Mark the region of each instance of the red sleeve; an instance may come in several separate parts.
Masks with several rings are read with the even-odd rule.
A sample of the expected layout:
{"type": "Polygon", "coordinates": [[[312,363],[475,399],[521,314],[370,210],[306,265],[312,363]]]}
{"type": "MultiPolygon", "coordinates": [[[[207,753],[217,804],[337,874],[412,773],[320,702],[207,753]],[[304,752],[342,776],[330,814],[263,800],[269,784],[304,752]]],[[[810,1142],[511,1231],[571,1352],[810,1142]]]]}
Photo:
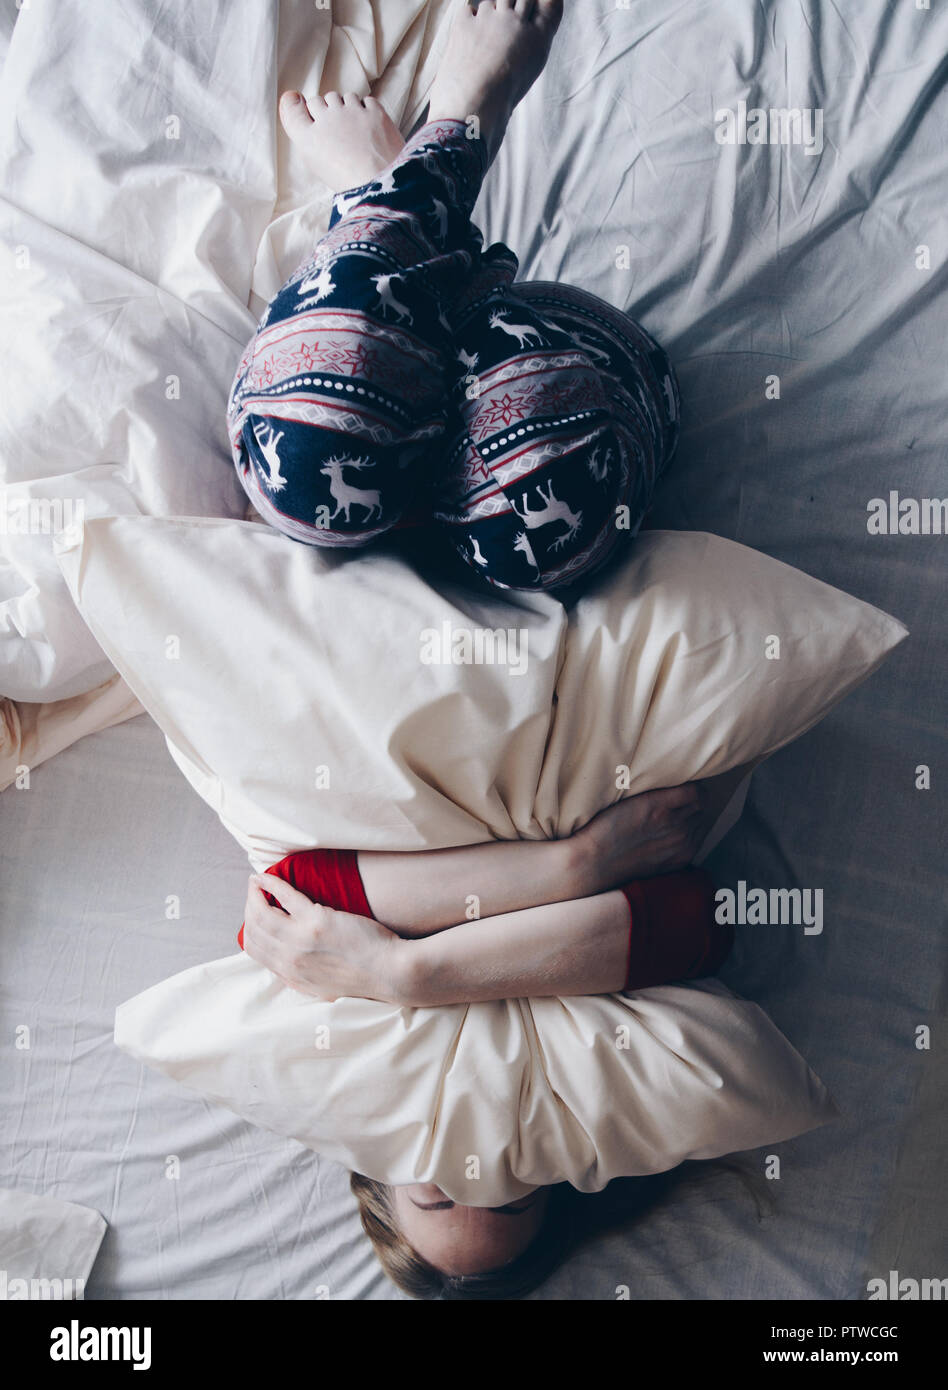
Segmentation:
{"type": "Polygon", "coordinates": [[[706,872],[695,868],[681,872],[633,882],[621,887],[630,906],[630,938],[626,990],[640,989],[713,974],[720,968],[732,948],[734,937],[734,926],[718,924],[715,919],[714,882],[706,872]]]}
{"type": "MultiPolygon", "coordinates": [[[[314,901],[335,909],[369,917],[373,915],[367,899],[358,866],[356,850],[314,849],[291,854],[265,871],[282,878],[314,901]]],[[[243,950],[243,923],[238,936],[238,943],[243,950]]],[[[271,895],[267,894],[267,900],[273,905],[280,906],[271,895]]]]}

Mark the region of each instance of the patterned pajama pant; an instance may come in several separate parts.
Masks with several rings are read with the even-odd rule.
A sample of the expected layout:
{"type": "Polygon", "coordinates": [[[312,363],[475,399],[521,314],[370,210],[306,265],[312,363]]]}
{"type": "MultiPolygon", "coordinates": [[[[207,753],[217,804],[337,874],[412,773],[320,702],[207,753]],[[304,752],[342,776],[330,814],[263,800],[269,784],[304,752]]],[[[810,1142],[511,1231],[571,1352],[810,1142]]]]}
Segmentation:
{"type": "Polygon", "coordinates": [[[462,560],[488,585],[513,589],[563,589],[596,570],[641,526],[658,476],[677,444],[679,401],[676,377],[663,350],[627,315],[586,292],[559,283],[514,283],[518,258],[501,242],[486,248],[470,217],[486,167],[484,145],[460,121],[442,120],[422,126],[391,165],[370,183],[336,196],[328,233],[273,300],[239,364],[228,408],[228,429],[239,480],[260,514],[289,538],[316,546],[361,547],[385,533],[413,528],[423,538],[440,529],[462,560]]]}

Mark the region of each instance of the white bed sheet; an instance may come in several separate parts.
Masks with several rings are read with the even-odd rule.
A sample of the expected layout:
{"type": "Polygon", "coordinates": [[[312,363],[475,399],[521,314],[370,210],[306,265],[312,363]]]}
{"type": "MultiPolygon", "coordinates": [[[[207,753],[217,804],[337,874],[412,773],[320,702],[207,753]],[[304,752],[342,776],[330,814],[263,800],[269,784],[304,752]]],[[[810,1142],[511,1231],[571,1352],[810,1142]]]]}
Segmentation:
{"type": "Polygon", "coordinates": [[[240,850],[177,772],[157,727],[146,714],[83,740],[34,772],[30,790],[9,789],[0,796],[0,874],[4,886],[0,936],[3,982],[0,1006],[4,1026],[30,1025],[31,1048],[11,1054],[0,1079],[0,1185],[83,1203],[101,1212],[109,1226],[86,1288],[86,1298],[301,1299],[320,1297],[379,1296],[388,1286],[360,1235],[345,1173],[298,1146],[247,1125],[221,1109],[184,1097],[175,1085],[131,1062],[112,1045],[116,1003],[175,970],[235,950],[246,889],[247,864],[240,850]],[[180,898],[180,919],[166,919],[166,899],[180,898]]]}
{"type": "Polygon", "coordinates": [[[91,9],[79,0],[33,0],[3,34],[8,48],[0,97],[0,354],[5,389],[0,429],[0,694],[17,701],[59,701],[94,689],[114,671],[78,616],[53,558],[50,530],[86,516],[117,514],[242,516],[247,503],[232,463],[225,423],[226,400],[238,359],[267,300],[289,276],[328,221],[331,193],[316,182],[277,125],[277,92],[292,84],[312,94],[325,84],[378,94],[400,121],[410,122],[432,72],[446,0],[336,0],[331,8],[274,0],[203,0],[199,6],[138,0],[91,9]]]}

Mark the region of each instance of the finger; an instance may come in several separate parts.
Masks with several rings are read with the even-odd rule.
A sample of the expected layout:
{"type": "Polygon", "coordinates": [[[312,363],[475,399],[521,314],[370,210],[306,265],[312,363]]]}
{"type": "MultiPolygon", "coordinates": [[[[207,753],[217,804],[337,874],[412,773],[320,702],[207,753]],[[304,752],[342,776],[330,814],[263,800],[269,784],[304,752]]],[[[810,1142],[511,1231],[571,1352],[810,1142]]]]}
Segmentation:
{"type": "Polygon", "coordinates": [[[267,912],[279,911],[281,915],[286,916],[284,910],[275,902],[270,902],[268,896],[269,890],[263,883],[259,883],[251,879],[248,883],[248,891],[245,910],[250,917],[260,920],[267,912]]]}
{"type": "Polygon", "coordinates": [[[288,136],[293,137],[306,134],[313,123],[305,98],[298,91],[290,90],[282,94],[279,105],[279,112],[281,121],[288,136]]]}
{"type": "Polygon", "coordinates": [[[265,932],[255,931],[244,931],[244,953],[264,968],[284,986],[296,992],[303,993],[323,1002],[334,1002],[337,996],[320,991],[316,986],[305,980],[296,967],[297,958],[292,949],[288,950],[282,943],[267,937],[265,932]]]}
{"type": "Polygon", "coordinates": [[[302,925],[302,919],[291,915],[278,907],[271,907],[263,901],[262,893],[257,892],[257,899],[249,904],[245,917],[245,929],[258,943],[261,949],[265,948],[274,951],[295,953],[312,948],[312,933],[302,925]]]}
{"type": "Polygon", "coordinates": [[[244,952],[254,961],[280,977],[287,978],[291,975],[292,953],[284,949],[280,943],[252,923],[246,922],[244,929],[244,952]]]}
{"type": "Polygon", "coordinates": [[[250,879],[251,885],[272,896],[289,912],[302,910],[306,907],[311,906],[311,900],[286,880],[274,874],[268,873],[264,875],[252,875],[250,879]]]}
{"type": "MultiPolygon", "coordinates": [[[[283,973],[295,978],[300,972],[300,960],[314,949],[314,924],[309,916],[288,913],[281,909],[264,905],[262,892],[255,889],[257,901],[251,905],[246,917],[246,926],[256,943],[257,950],[268,952],[267,964],[272,970],[279,959],[284,962],[283,973]]],[[[303,899],[311,910],[315,906],[307,899],[303,899]]]]}

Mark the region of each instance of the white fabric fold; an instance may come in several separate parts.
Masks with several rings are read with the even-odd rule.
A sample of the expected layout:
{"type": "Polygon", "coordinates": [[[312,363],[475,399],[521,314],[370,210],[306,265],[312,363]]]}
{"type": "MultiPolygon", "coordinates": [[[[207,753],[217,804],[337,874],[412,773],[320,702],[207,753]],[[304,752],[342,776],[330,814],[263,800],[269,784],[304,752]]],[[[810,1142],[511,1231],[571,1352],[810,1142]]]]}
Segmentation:
{"type": "Polygon", "coordinates": [[[17,1189],[0,1189],[0,1301],[80,1299],[107,1227],[105,1219],[93,1209],[56,1198],[17,1189]]]}

